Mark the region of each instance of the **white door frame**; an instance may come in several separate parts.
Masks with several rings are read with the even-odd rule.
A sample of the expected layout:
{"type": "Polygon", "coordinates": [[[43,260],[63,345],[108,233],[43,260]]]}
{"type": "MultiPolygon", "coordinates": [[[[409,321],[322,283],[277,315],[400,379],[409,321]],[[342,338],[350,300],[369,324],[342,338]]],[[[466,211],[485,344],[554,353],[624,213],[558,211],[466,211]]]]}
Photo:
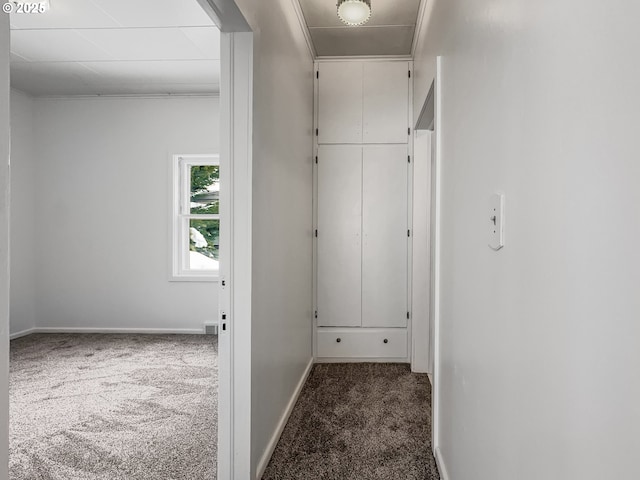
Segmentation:
{"type": "Polygon", "coordinates": [[[252,480],[251,465],[251,328],[252,164],[253,84],[253,35],[247,22],[234,0],[197,0],[221,31],[221,82],[220,105],[221,142],[220,161],[220,196],[221,200],[219,301],[218,404],[218,467],[217,478],[221,480],[252,480]]]}
{"type": "Polygon", "coordinates": [[[441,181],[442,145],[442,57],[438,56],[436,62],[435,95],[434,148],[433,171],[432,169],[433,183],[432,199],[433,205],[431,225],[433,235],[432,239],[433,257],[431,285],[432,289],[432,310],[434,330],[434,349],[433,356],[434,362],[432,402],[433,408],[433,416],[432,423],[433,427],[432,438],[433,452],[443,479],[447,479],[448,477],[440,448],[440,402],[441,380],[441,343],[440,326],[441,322],[440,311],[441,289],[441,181]]]}
{"type": "Polygon", "coordinates": [[[221,123],[222,127],[221,174],[221,238],[220,314],[219,343],[218,463],[218,479],[250,479],[251,456],[251,313],[252,143],[253,33],[221,33],[221,123]]]}
{"type": "Polygon", "coordinates": [[[0,362],[0,409],[0,479],[8,479],[9,423],[9,397],[8,393],[9,363],[9,255],[10,180],[10,110],[9,61],[10,55],[9,18],[8,14],[0,14],[0,69],[1,73],[0,82],[0,353],[1,357],[0,362]]]}
{"type": "Polygon", "coordinates": [[[433,368],[432,360],[433,352],[432,344],[433,340],[431,308],[431,280],[432,276],[431,267],[431,217],[432,185],[431,172],[433,155],[432,150],[433,139],[432,131],[415,129],[414,133],[413,176],[413,246],[411,271],[412,279],[412,335],[411,366],[412,372],[421,373],[428,373],[432,380],[433,368]]]}
{"type": "MultiPolygon", "coordinates": [[[[247,480],[251,478],[250,466],[251,388],[251,241],[252,138],[253,35],[234,0],[197,0],[222,31],[221,38],[221,223],[220,317],[219,351],[218,479],[247,480]]],[[[0,165],[0,194],[4,197],[0,203],[1,232],[4,239],[8,239],[8,167],[0,165]]],[[[1,250],[0,299],[8,296],[8,248],[1,250]]],[[[8,364],[8,297],[0,317],[0,338],[6,347],[8,364]]],[[[4,478],[8,467],[7,448],[0,448],[0,479],[4,478]]],[[[0,447],[6,446],[8,431],[5,414],[0,419],[0,447]]],[[[6,41],[6,51],[0,52],[0,58],[8,69],[9,45],[6,41]]],[[[1,93],[0,105],[8,102],[8,81],[1,93]]],[[[0,379],[0,385],[6,386],[8,367],[0,379]]],[[[3,20],[3,35],[8,37],[8,20],[3,20]]],[[[8,125],[0,134],[8,137],[8,125]]],[[[0,401],[1,406],[7,404],[8,396],[0,401]]]]}

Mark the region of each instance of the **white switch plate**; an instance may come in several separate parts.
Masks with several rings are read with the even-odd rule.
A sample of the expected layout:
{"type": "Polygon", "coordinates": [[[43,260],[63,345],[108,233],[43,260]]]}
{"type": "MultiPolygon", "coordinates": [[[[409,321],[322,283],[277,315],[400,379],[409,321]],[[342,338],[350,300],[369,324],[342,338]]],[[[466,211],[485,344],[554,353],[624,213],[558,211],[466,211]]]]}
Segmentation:
{"type": "Polygon", "coordinates": [[[504,195],[495,193],[490,197],[488,221],[489,223],[489,246],[496,251],[501,249],[504,245],[504,195]]]}

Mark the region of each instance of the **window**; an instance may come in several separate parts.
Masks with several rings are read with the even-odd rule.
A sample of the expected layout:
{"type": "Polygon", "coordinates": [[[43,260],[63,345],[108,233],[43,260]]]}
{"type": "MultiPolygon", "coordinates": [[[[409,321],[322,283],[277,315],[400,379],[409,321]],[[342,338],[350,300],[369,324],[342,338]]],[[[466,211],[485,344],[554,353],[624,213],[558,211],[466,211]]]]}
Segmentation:
{"type": "Polygon", "coordinates": [[[219,157],[215,155],[175,155],[172,159],[173,183],[173,241],[172,280],[197,281],[217,281],[219,266],[219,229],[220,225],[219,204],[219,157]]]}

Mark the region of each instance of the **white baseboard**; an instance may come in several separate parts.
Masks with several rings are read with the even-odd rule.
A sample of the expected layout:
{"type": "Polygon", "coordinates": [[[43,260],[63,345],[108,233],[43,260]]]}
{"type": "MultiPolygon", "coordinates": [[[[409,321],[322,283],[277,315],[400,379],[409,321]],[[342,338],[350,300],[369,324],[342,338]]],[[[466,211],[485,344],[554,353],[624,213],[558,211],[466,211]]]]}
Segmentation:
{"type": "Polygon", "coordinates": [[[450,480],[443,457],[441,451],[439,447],[436,447],[435,452],[435,457],[437,466],[439,470],[441,480],[450,480]]]}
{"type": "Polygon", "coordinates": [[[398,363],[409,364],[410,360],[407,358],[394,358],[374,357],[370,358],[352,357],[317,357],[315,361],[318,363],[398,363]]]}
{"type": "Polygon", "coordinates": [[[10,334],[9,338],[12,340],[29,335],[36,332],[36,328],[31,328],[29,329],[28,329],[10,334]]]}
{"type": "Polygon", "coordinates": [[[203,334],[205,329],[180,329],[158,328],[100,328],[78,327],[37,327],[28,333],[94,333],[117,334],[203,334]]]}
{"type": "Polygon", "coordinates": [[[293,394],[266,448],[258,464],[257,469],[256,479],[261,480],[275,449],[285,427],[301,392],[314,364],[314,359],[311,358],[293,393],[293,394]]]}

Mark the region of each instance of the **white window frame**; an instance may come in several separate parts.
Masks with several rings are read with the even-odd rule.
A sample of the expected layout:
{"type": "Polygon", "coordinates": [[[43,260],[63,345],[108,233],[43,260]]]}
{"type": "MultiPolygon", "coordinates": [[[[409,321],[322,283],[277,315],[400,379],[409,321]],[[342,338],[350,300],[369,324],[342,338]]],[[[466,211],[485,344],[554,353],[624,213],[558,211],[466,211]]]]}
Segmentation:
{"type": "Polygon", "coordinates": [[[219,154],[176,154],[171,157],[172,200],[171,217],[171,246],[171,268],[170,281],[217,282],[219,277],[219,270],[193,270],[186,268],[189,264],[189,241],[188,228],[184,227],[190,219],[196,218],[201,219],[220,220],[220,214],[205,215],[201,214],[194,215],[190,213],[190,177],[188,173],[191,166],[210,165],[220,165],[219,154]]]}

